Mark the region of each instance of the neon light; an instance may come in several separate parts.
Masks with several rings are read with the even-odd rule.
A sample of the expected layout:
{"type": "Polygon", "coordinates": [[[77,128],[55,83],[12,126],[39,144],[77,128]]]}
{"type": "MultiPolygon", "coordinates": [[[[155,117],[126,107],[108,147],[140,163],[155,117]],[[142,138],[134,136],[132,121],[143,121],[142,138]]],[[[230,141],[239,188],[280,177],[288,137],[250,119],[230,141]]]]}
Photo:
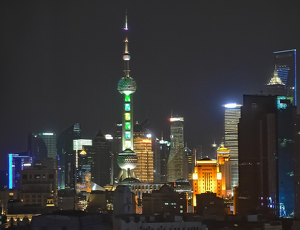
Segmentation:
{"type": "Polygon", "coordinates": [[[130,102],[131,100],[130,99],[130,95],[129,94],[125,94],[125,102],[130,102]]]}
{"type": "Polygon", "coordinates": [[[125,103],[125,111],[130,111],[130,104],[129,103],[125,103]]]}
{"type": "Polygon", "coordinates": [[[126,130],[130,130],[131,129],[131,125],[130,122],[125,122],[125,128],[126,130]]]}
{"type": "Polygon", "coordinates": [[[131,133],[128,131],[125,132],[125,137],[126,139],[130,139],[131,137],[131,133]]]}
{"type": "Polygon", "coordinates": [[[242,106],[242,105],[234,103],[227,103],[229,104],[224,104],[223,107],[228,108],[237,108],[242,106]]]}
{"type": "Polygon", "coordinates": [[[130,113],[125,113],[125,120],[130,121],[130,113]]]}
{"type": "Polygon", "coordinates": [[[131,148],[131,142],[129,141],[125,141],[125,144],[126,148],[131,148]]]}
{"type": "Polygon", "coordinates": [[[297,79],[297,75],[296,71],[297,73],[296,68],[296,49],[294,50],[295,62],[295,106],[297,106],[297,82],[296,77],[297,79]]]}
{"type": "Polygon", "coordinates": [[[13,157],[12,159],[12,154],[9,154],[8,165],[9,163],[9,187],[8,185],[9,189],[12,189],[13,187],[13,177],[12,172],[13,174],[12,169],[12,163],[13,157]]]}
{"type": "Polygon", "coordinates": [[[277,51],[272,53],[281,53],[286,52],[295,51],[296,53],[296,49],[291,49],[291,50],[277,51]]]}
{"type": "Polygon", "coordinates": [[[42,135],[55,135],[52,133],[42,133],[42,135]]]}

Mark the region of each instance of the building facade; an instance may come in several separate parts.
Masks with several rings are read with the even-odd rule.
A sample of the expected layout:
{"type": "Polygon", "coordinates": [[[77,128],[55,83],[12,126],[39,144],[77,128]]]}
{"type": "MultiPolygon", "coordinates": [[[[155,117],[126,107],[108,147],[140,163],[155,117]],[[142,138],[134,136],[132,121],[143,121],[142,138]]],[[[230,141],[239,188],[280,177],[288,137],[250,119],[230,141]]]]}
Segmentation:
{"type": "Polygon", "coordinates": [[[143,214],[160,214],[167,213],[175,215],[176,214],[180,214],[187,213],[188,211],[188,201],[187,194],[185,193],[178,193],[172,190],[170,186],[166,185],[163,185],[159,190],[155,190],[150,194],[145,194],[144,193],[142,202],[143,210],[143,214]]]}
{"type": "Polygon", "coordinates": [[[231,169],[230,152],[229,150],[221,145],[221,147],[217,149],[217,154],[218,154],[217,158],[219,170],[222,176],[222,196],[224,197],[228,197],[232,195],[231,190],[231,169]]]}
{"type": "Polygon", "coordinates": [[[209,192],[210,193],[216,193],[218,197],[222,197],[222,177],[218,170],[217,160],[213,160],[208,158],[204,158],[199,161],[196,162],[195,170],[193,176],[193,205],[196,206],[196,195],[209,192]]]}
{"type": "Polygon", "coordinates": [[[225,122],[224,131],[224,147],[226,147],[229,151],[230,149],[231,171],[231,190],[233,190],[233,186],[234,187],[238,185],[239,178],[238,167],[238,125],[241,114],[241,107],[243,106],[235,103],[230,103],[222,106],[225,107],[225,115],[224,124],[225,122]]]}
{"type": "Polygon", "coordinates": [[[34,168],[22,170],[21,173],[20,197],[24,205],[31,205],[46,206],[48,200],[53,200],[54,206],[57,206],[58,196],[57,169],[48,169],[45,167],[41,167],[35,166],[34,168]]]}

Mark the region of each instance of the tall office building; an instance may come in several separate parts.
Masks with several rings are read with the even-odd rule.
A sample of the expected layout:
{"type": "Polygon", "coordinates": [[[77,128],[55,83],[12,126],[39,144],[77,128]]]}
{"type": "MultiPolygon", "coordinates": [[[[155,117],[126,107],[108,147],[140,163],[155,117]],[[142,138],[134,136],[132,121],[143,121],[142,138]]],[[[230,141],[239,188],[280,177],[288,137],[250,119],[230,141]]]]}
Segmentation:
{"type": "Polygon", "coordinates": [[[233,190],[233,186],[234,187],[238,185],[239,176],[238,171],[238,125],[240,117],[241,111],[241,107],[242,105],[234,103],[229,103],[222,106],[225,107],[225,117],[224,121],[225,125],[224,130],[225,131],[224,136],[224,141],[225,139],[224,146],[230,151],[231,169],[231,184],[232,182],[231,190],[233,190]]]}
{"type": "Polygon", "coordinates": [[[297,83],[296,62],[296,49],[291,49],[293,50],[288,50],[278,51],[274,52],[274,60],[276,69],[278,73],[278,75],[285,87],[286,95],[283,95],[283,96],[295,98],[293,100],[293,104],[296,105],[298,100],[297,93],[297,83]]]}
{"type": "Polygon", "coordinates": [[[22,153],[12,153],[8,154],[8,189],[19,189],[20,187],[20,179],[21,171],[25,169],[26,167],[30,167],[32,164],[32,157],[29,156],[28,152],[24,152],[22,153]]]}
{"type": "Polygon", "coordinates": [[[262,213],[266,215],[286,217],[293,217],[295,210],[295,193],[294,189],[295,183],[295,162],[296,156],[295,151],[295,147],[297,140],[295,136],[296,110],[292,103],[293,100],[286,97],[280,96],[244,95],[244,103],[242,109],[239,127],[239,205],[238,209],[240,214],[245,214],[253,212],[262,213]]]}
{"type": "Polygon", "coordinates": [[[188,179],[188,169],[187,162],[184,149],[184,135],[183,124],[184,118],[182,117],[171,117],[170,120],[171,124],[170,129],[171,129],[170,136],[171,141],[170,152],[168,162],[168,182],[174,182],[178,179],[188,179]]]}
{"type": "Polygon", "coordinates": [[[107,139],[105,137],[102,133],[100,129],[98,133],[96,136],[93,141],[93,146],[91,147],[85,147],[86,153],[87,151],[88,162],[91,167],[91,181],[94,183],[103,187],[106,185],[111,183],[112,178],[111,177],[112,169],[111,142],[107,139]]]}
{"type": "Polygon", "coordinates": [[[194,152],[186,146],[187,147],[184,147],[185,156],[186,158],[188,178],[186,178],[187,180],[192,181],[192,176],[194,172],[195,162],[196,164],[194,152]]]}
{"type": "Polygon", "coordinates": [[[48,158],[57,159],[56,138],[56,134],[51,132],[52,133],[49,132],[45,133],[29,133],[28,140],[28,147],[30,154],[30,155],[34,160],[38,160],[44,158],[48,158]]]}
{"type": "Polygon", "coordinates": [[[133,147],[133,114],[132,99],[132,95],[136,90],[136,83],[134,79],[130,76],[129,61],[131,57],[130,56],[128,48],[128,38],[127,31],[128,33],[127,17],[126,13],[125,23],[125,27],[123,29],[126,34],[124,42],[125,48],[123,57],[124,63],[124,76],[119,80],[118,85],[118,91],[122,94],[123,98],[122,131],[122,152],[119,153],[118,160],[118,164],[121,169],[119,180],[120,181],[130,177],[135,177],[133,169],[137,166],[137,156],[135,152],[134,154],[133,147]]]}
{"type": "Polygon", "coordinates": [[[168,181],[168,162],[170,150],[170,147],[171,143],[162,139],[164,138],[162,136],[160,142],[159,140],[160,146],[160,158],[161,164],[160,162],[161,171],[160,169],[161,175],[161,177],[160,182],[164,183],[168,181]]]}
{"type": "Polygon", "coordinates": [[[75,124],[63,131],[59,136],[57,140],[57,144],[58,162],[58,185],[59,189],[63,189],[68,188],[75,189],[76,181],[76,151],[74,151],[74,145],[73,141],[81,138],[81,132],[80,123],[75,123],[75,124]]]}

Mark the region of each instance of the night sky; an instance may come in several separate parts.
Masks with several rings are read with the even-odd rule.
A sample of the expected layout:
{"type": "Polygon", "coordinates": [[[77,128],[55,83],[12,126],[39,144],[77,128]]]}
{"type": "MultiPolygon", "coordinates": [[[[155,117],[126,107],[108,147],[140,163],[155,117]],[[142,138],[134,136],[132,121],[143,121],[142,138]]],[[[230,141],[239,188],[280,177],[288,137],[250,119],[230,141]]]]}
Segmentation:
{"type": "Polygon", "coordinates": [[[183,116],[185,120],[185,140],[190,148],[196,145],[203,145],[204,155],[210,155],[210,145],[215,139],[218,144],[222,139],[224,110],[222,104],[230,102],[242,103],[242,94],[259,94],[274,71],[272,51],[299,48],[300,36],[300,8],[296,1],[142,1],[60,1],[0,1],[1,36],[0,63],[1,84],[0,169],[6,169],[7,153],[27,151],[27,132],[54,132],[59,133],[76,122],[81,122],[83,138],[94,138],[100,128],[105,133],[113,134],[114,124],[121,119],[122,107],[122,99],[117,89],[117,83],[123,75],[123,47],[124,33],[121,29],[124,25],[125,10],[128,9],[130,65],[131,75],[137,82],[137,90],[134,96],[134,121],[142,121],[148,118],[150,122],[150,129],[159,137],[162,130],[168,140],[170,114],[183,116]]]}

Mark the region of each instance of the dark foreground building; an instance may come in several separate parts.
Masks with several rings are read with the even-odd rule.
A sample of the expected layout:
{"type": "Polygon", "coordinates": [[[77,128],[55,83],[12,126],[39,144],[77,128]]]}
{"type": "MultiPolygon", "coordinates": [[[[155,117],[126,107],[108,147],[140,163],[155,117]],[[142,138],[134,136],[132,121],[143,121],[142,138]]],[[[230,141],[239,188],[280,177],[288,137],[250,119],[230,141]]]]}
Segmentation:
{"type": "Polygon", "coordinates": [[[263,214],[267,216],[294,217],[295,208],[295,179],[294,175],[295,169],[295,140],[296,108],[293,104],[292,99],[282,96],[244,95],[239,126],[239,214],[263,214]]]}

